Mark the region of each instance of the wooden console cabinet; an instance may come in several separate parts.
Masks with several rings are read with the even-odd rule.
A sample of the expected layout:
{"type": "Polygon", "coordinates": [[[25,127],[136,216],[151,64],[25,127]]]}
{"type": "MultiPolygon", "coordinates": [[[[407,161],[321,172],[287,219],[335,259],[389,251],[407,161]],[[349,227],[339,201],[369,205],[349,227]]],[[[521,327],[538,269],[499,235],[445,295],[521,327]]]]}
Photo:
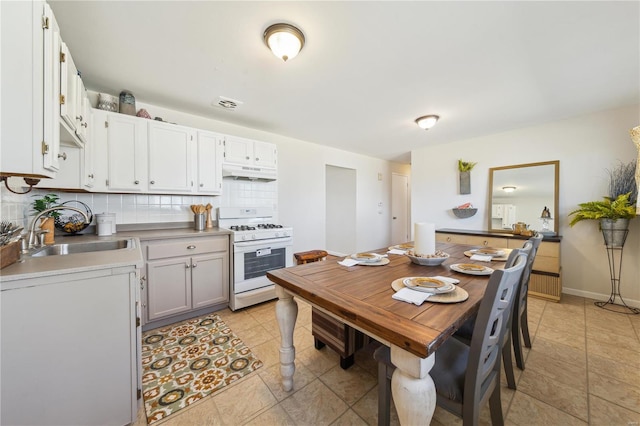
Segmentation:
{"type": "MultiPolygon", "coordinates": [[[[539,247],[534,263],[529,285],[529,295],[535,297],[556,302],[560,302],[562,291],[562,280],[560,256],[560,245],[561,237],[557,236],[549,237],[545,236],[539,247]]],[[[436,231],[436,241],[446,243],[454,243],[501,248],[520,248],[529,237],[513,234],[491,233],[492,232],[451,229],[441,229],[436,231]]]]}

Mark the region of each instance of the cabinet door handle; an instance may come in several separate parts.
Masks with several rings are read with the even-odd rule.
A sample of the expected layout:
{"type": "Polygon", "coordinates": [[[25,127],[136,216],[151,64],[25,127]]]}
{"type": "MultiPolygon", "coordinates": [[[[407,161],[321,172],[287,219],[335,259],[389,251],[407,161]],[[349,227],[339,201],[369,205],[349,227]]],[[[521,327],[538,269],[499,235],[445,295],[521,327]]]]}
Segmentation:
{"type": "Polygon", "coordinates": [[[257,158],[256,156],[255,161],[259,161],[260,160],[258,156],[257,158]]]}
{"type": "Polygon", "coordinates": [[[63,154],[58,154],[58,158],[62,158],[65,162],[67,160],[67,156],[66,152],[61,153],[63,154]]]}
{"type": "Polygon", "coordinates": [[[84,122],[86,123],[83,123],[80,125],[86,128],[88,127],[88,123],[84,122]]]}
{"type": "Polygon", "coordinates": [[[451,242],[451,237],[447,237],[447,242],[451,242]]]}
{"type": "Polygon", "coordinates": [[[251,158],[248,156],[246,156],[245,159],[248,160],[251,158]]]}
{"type": "Polygon", "coordinates": [[[484,242],[483,240],[483,245],[486,246],[488,246],[489,243],[486,239],[484,242]]]}
{"type": "Polygon", "coordinates": [[[205,185],[202,183],[201,182],[199,186],[202,187],[205,185]]]}
{"type": "Polygon", "coordinates": [[[190,245],[186,247],[188,248],[186,249],[192,250],[196,248],[196,246],[194,245],[190,245]]]}
{"type": "Polygon", "coordinates": [[[151,183],[149,184],[155,184],[155,181],[153,180],[149,182],[151,183]]]}
{"type": "Polygon", "coordinates": [[[78,115],[80,116],[76,116],[76,120],[83,121],[83,119],[82,115],[78,115]]]}
{"type": "Polygon", "coordinates": [[[192,266],[188,263],[185,263],[185,268],[188,269],[192,266]]]}
{"type": "Polygon", "coordinates": [[[92,179],[94,178],[94,174],[89,174],[88,177],[92,179]]]}
{"type": "Polygon", "coordinates": [[[192,268],[196,268],[197,267],[197,263],[193,263],[191,266],[192,268]]]}
{"type": "Polygon", "coordinates": [[[133,182],[135,183],[134,184],[138,185],[139,183],[139,181],[137,180],[133,182]]]}

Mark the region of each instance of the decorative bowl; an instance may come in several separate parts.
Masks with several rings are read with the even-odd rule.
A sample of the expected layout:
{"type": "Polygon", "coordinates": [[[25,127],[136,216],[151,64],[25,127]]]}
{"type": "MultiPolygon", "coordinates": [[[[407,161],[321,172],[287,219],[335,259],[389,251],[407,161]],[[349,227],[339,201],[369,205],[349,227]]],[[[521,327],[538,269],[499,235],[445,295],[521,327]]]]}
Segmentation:
{"type": "Polygon", "coordinates": [[[449,258],[449,253],[439,252],[444,256],[438,257],[418,257],[411,255],[407,253],[407,255],[413,263],[420,265],[427,266],[436,266],[440,265],[449,258]]]}
{"type": "Polygon", "coordinates": [[[463,209],[453,208],[452,210],[455,216],[459,218],[468,218],[474,216],[477,212],[478,208],[467,208],[463,209]]]}
{"type": "Polygon", "coordinates": [[[75,203],[80,204],[82,208],[86,211],[89,221],[85,223],[84,217],[79,213],[69,209],[70,214],[63,214],[58,217],[56,217],[54,221],[56,229],[69,234],[75,234],[84,230],[90,225],[93,219],[93,215],[91,209],[84,202],[73,200],[61,203],[60,205],[66,205],[69,203],[75,203]]]}

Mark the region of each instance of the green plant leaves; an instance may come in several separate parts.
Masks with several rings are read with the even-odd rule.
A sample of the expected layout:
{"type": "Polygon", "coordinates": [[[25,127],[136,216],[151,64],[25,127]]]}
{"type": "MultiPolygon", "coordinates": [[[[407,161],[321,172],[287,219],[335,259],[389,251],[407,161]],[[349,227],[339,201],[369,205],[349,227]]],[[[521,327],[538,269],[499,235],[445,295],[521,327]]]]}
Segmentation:
{"type": "Polygon", "coordinates": [[[616,219],[631,219],[636,217],[636,208],[629,202],[630,193],[620,195],[614,199],[604,196],[602,201],[592,201],[578,204],[580,208],[569,213],[569,216],[573,216],[569,226],[573,226],[577,223],[583,220],[616,219]]]}

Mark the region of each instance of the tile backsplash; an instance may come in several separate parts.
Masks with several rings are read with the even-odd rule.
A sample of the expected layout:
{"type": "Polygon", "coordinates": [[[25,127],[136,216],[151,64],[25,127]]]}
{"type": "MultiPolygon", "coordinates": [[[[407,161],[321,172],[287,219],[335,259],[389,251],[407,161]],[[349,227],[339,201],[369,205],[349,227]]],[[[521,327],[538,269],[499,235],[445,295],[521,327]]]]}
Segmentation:
{"type": "Polygon", "coordinates": [[[55,193],[60,197],[59,202],[74,200],[87,204],[94,214],[106,212],[116,213],[116,224],[135,224],[173,222],[187,222],[193,220],[193,215],[190,209],[190,204],[212,204],[214,212],[219,207],[238,206],[242,207],[261,206],[273,207],[277,211],[277,181],[265,182],[225,179],[223,183],[223,195],[219,196],[128,194],[84,193],[73,193],[50,190],[34,189],[27,194],[13,194],[3,186],[0,193],[1,201],[1,219],[13,222],[25,227],[30,223],[33,214],[32,203],[34,199],[49,193],[55,193]]]}

